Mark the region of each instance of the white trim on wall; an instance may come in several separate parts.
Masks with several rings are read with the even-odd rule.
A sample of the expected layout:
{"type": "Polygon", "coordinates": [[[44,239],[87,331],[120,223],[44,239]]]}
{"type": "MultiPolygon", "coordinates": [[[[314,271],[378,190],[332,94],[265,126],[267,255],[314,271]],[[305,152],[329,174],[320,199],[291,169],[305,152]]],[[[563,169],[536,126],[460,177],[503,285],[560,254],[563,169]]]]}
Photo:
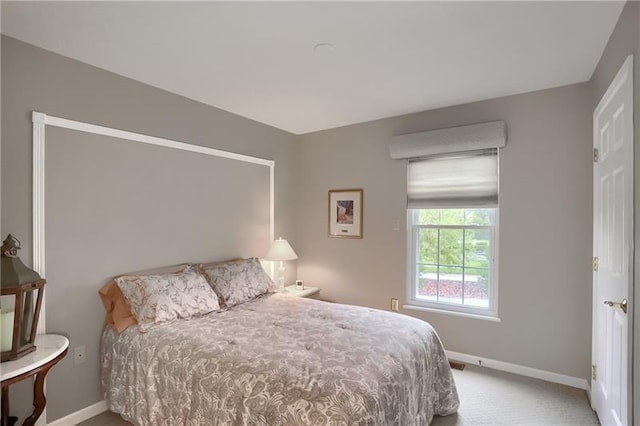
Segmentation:
{"type": "MultiPolygon", "coordinates": [[[[33,136],[33,269],[43,277],[47,276],[45,270],[45,147],[46,143],[45,130],[47,125],[132,141],[197,153],[270,167],[269,177],[270,181],[269,221],[271,242],[275,239],[275,161],[206,147],[102,126],[51,116],[44,113],[33,111],[32,116],[33,136]]],[[[45,292],[37,329],[38,334],[46,333],[45,292]]],[[[46,424],[46,408],[37,422],[38,426],[46,424]]],[[[105,402],[103,401],[86,409],[88,413],[92,413],[105,402]]],[[[65,422],[56,421],[54,424],[73,424],[65,422]]],[[[98,411],[86,418],[92,417],[102,411],[98,411]]],[[[64,418],[72,419],[73,414],[64,418]]]]}
{"type": "Polygon", "coordinates": [[[101,401],[65,416],[48,424],[48,426],[73,426],[98,415],[108,410],[106,400],[101,400],[101,401]]]}
{"type": "MultiPolygon", "coordinates": [[[[270,240],[273,241],[275,240],[275,196],[274,198],[275,190],[275,163],[270,166],[270,240]]],[[[273,267],[275,264],[275,262],[272,262],[272,274],[273,272],[273,267]]]]}
{"type": "Polygon", "coordinates": [[[447,355],[449,359],[461,362],[480,366],[524,376],[564,385],[585,390],[590,394],[590,389],[589,382],[584,379],[529,367],[500,361],[478,356],[451,351],[446,351],[447,355]]]}
{"type": "Polygon", "coordinates": [[[275,161],[216,149],[147,135],[82,122],[51,116],[34,111],[32,115],[32,121],[35,123],[40,123],[51,126],[69,129],[143,143],[172,148],[235,160],[268,166],[275,166],[275,161]]]}
{"type": "MultiPolygon", "coordinates": [[[[44,250],[45,244],[45,218],[44,213],[45,191],[45,114],[33,112],[32,116],[33,136],[33,190],[32,192],[33,202],[33,268],[41,277],[45,277],[45,254],[44,250]]],[[[43,295],[43,301],[41,308],[37,331],[38,335],[46,332],[45,326],[46,308],[43,295]]]]}

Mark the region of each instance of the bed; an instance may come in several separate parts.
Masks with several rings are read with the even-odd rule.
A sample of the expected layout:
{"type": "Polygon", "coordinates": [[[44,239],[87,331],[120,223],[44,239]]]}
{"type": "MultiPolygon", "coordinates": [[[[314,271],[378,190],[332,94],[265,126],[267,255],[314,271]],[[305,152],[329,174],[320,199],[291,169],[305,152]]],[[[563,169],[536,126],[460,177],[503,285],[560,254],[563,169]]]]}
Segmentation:
{"type": "Polygon", "coordinates": [[[137,425],[428,425],[434,415],[445,416],[456,412],[459,404],[455,385],[445,353],[437,334],[428,323],[406,316],[378,310],[301,298],[281,293],[267,293],[245,302],[186,320],[178,320],[142,331],[137,327],[129,327],[120,334],[107,325],[102,336],[102,383],[108,408],[137,425]]]}

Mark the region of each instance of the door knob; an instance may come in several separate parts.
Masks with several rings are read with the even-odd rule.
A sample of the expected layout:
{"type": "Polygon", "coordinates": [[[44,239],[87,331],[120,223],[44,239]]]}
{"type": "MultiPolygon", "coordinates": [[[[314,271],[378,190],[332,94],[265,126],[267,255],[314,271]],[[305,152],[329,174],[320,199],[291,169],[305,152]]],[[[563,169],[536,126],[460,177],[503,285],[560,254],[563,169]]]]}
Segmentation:
{"type": "Polygon", "coordinates": [[[619,306],[624,313],[626,314],[627,312],[627,303],[628,303],[626,298],[625,298],[620,302],[618,303],[610,301],[604,301],[604,305],[605,304],[611,307],[619,306]]]}

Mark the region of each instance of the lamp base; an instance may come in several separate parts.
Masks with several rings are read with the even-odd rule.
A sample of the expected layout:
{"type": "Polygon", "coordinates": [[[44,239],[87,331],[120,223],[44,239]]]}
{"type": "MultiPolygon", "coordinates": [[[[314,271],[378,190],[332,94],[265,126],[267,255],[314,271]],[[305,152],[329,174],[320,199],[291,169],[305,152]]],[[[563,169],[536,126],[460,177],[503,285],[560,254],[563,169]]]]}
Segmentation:
{"type": "Polygon", "coordinates": [[[285,278],[284,276],[285,271],[284,262],[280,260],[280,264],[278,270],[278,278],[277,291],[280,292],[284,292],[285,290],[285,286],[284,282],[285,278]]]}

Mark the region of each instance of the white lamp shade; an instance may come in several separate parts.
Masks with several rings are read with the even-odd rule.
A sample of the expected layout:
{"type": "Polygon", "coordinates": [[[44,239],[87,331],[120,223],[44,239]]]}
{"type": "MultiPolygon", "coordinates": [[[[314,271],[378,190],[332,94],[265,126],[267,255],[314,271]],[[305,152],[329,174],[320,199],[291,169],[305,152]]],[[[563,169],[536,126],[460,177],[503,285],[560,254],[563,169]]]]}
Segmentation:
{"type": "Polygon", "coordinates": [[[279,261],[294,260],[298,258],[298,257],[290,245],[285,239],[279,238],[273,242],[271,247],[264,260],[275,261],[279,261]]]}

